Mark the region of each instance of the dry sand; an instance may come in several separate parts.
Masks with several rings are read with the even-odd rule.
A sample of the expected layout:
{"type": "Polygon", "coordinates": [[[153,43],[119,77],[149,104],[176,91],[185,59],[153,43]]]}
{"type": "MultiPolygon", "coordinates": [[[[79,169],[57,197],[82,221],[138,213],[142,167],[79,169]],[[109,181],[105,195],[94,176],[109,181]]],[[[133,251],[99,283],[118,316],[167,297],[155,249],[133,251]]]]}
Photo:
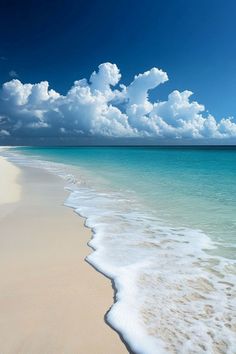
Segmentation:
{"type": "Polygon", "coordinates": [[[17,177],[19,176],[20,172],[20,171],[17,167],[10,163],[6,160],[0,157],[0,204],[13,203],[19,201],[20,197],[21,188],[19,184],[17,182],[17,177]]]}
{"type": "Polygon", "coordinates": [[[113,301],[113,292],[110,281],[91,267],[84,259],[91,249],[86,245],[91,236],[91,231],[84,227],[82,218],[78,217],[72,210],[63,206],[63,202],[66,197],[66,193],[63,189],[63,181],[45,171],[28,167],[17,168],[0,157],[0,354],[106,354],[127,353],[127,350],[116,332],[111,329],[104,321],[104,316],[113,301]]]}

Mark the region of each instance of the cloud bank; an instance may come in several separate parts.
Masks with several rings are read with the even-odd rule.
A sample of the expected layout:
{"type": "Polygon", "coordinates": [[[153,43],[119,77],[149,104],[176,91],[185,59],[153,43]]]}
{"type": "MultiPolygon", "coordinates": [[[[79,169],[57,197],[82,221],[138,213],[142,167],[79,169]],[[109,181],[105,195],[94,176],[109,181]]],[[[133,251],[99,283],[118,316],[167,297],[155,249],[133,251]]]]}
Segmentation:
{"type": "Polygon", "coordinates": [[[231,118],[223,118],[219,121],[205,111],[204,105],[192,100],[193,93],[187,90],[182,92],[176,90],[170,93],[166,101],[150,102],[149,97],[149,91],[164,83],[168,80],[168,74],[161,70],[154,68],[141,74],[136,75],[130,85],[118,85],[122,76],[116,64],[104,63],[98,66],[98,70],[93,72],[89,80],[83,79],[76,81],[65,96],[49,88],[49,84],[46,80],[35,84],[24,84],[17,78],[3,84],[0,93],[0,138],[15,137],[78,137],[82,136],[136,138],[157,138],[179,139],[183,138],[194,139],[214,138],[219,139],[232,138],[236,137],[236,122],[231,118]]]}

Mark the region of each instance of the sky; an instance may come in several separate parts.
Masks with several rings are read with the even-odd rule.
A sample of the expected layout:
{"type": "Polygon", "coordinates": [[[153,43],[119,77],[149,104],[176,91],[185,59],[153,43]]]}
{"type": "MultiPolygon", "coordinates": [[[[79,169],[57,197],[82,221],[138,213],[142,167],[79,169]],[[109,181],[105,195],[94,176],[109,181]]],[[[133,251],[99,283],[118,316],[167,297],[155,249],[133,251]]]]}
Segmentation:
{"type": "Polygon", "coordinates": [[[220,143],[236,143],[236,23],[235,19],[236,5],[235,0],[155,0],[135,1],[131,0],[87,1],[72,0],[42,1],[20,1],[2,0],[0,6],[0,144],[74,144],[111,141],[132,141],[146,143],[172,142],[209,143],[216,141],[220,143]]]}

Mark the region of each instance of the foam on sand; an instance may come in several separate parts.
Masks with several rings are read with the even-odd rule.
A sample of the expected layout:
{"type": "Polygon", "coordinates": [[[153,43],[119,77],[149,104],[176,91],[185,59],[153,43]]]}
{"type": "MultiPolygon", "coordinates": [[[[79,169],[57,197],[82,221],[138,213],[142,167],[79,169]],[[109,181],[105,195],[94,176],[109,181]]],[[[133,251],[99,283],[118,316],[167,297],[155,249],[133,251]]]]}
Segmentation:
{"type": "Polygon", "coordinates": [[[87,218],[87,226],[93,229],[94,237],[89,244],[96,251],[88,257],[88,261],[108,276],[114,280],[117,291],[115,304],[108,314],[108,320],[115,328],[121,332],[135,352],[152,354],[157,353],[234,353],[236,324],[232,316],[232,312],[235,305],[235,263],[219,257],[209,256],[204,250],[215,248],[209,238],[199,231],[182,228],[172,228],[165,225],[160,221],[151,216],[151,211],[147,214],[134,203],[117,194],[109,195],[85,188],[78,190],[73,190],[65,205],[73,207],[77,213],[87,218]]]}

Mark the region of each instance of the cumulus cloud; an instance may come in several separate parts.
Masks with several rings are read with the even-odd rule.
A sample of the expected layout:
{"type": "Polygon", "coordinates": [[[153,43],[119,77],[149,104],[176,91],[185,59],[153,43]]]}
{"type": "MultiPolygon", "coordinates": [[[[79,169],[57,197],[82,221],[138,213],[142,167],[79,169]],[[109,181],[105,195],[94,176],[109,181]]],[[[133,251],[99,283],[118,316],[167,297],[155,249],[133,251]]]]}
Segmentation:
{"type": "Polygon", "coordinates": [[[110,86],[115,86],[119,81],[121,77],[121,76],[120,72],[118,68],[115,64],[107,63],[102,63],[104,64],[100,64],[98,68],[98,72],[94,71],[90,77],[91,89],[93,91],[97,90],[101,92],[109,92],[111,91],[110,86]]]}
{"type": "Polygon", "coordinates": [[[121,77],[120,71],[115,64],[103,63],[91,75],[89,79],[76,80],[65,96],[49,88],[49,84],[46,80],[35,84],[28,83],[24,84],[16,78],[8,82],[4,83],[0,91],[0,137],[10,136],[15,137],[25,136],[32,137],[38,136],[47,137],[53,136],[62,137],[90,136],[125,137],[153,137],[178,139],[183,138],[199,139],[206,138],[215,138],[219,139],[236,137],[236,124],[233,118],[224,118],[218,121],[211,115],[205,111],[205,107],[192,99],[193,92],[186,90],[182,92],[176,90],[171,92],[165,101],[151,102],[149,98],[149,92],[168,80],[167,73],[159,69],[155,68],[135,76],[129,86],[119,85],[121,77]]]}
{"type": "Polygon", "coordinates": [[[152,68],[152,69],[141,74],[135,76],[133,82],[128,86],[127,91],[127,96],[129,100],[129,104],[146,105],[144,104],[149,103],[148,98],[148,94],[149,90],[153,89],[159,85],[159,84],[163,83],[168,80],[168,78],[167,73],[163,72],[163,71],[156,68],[152,68]]]}

